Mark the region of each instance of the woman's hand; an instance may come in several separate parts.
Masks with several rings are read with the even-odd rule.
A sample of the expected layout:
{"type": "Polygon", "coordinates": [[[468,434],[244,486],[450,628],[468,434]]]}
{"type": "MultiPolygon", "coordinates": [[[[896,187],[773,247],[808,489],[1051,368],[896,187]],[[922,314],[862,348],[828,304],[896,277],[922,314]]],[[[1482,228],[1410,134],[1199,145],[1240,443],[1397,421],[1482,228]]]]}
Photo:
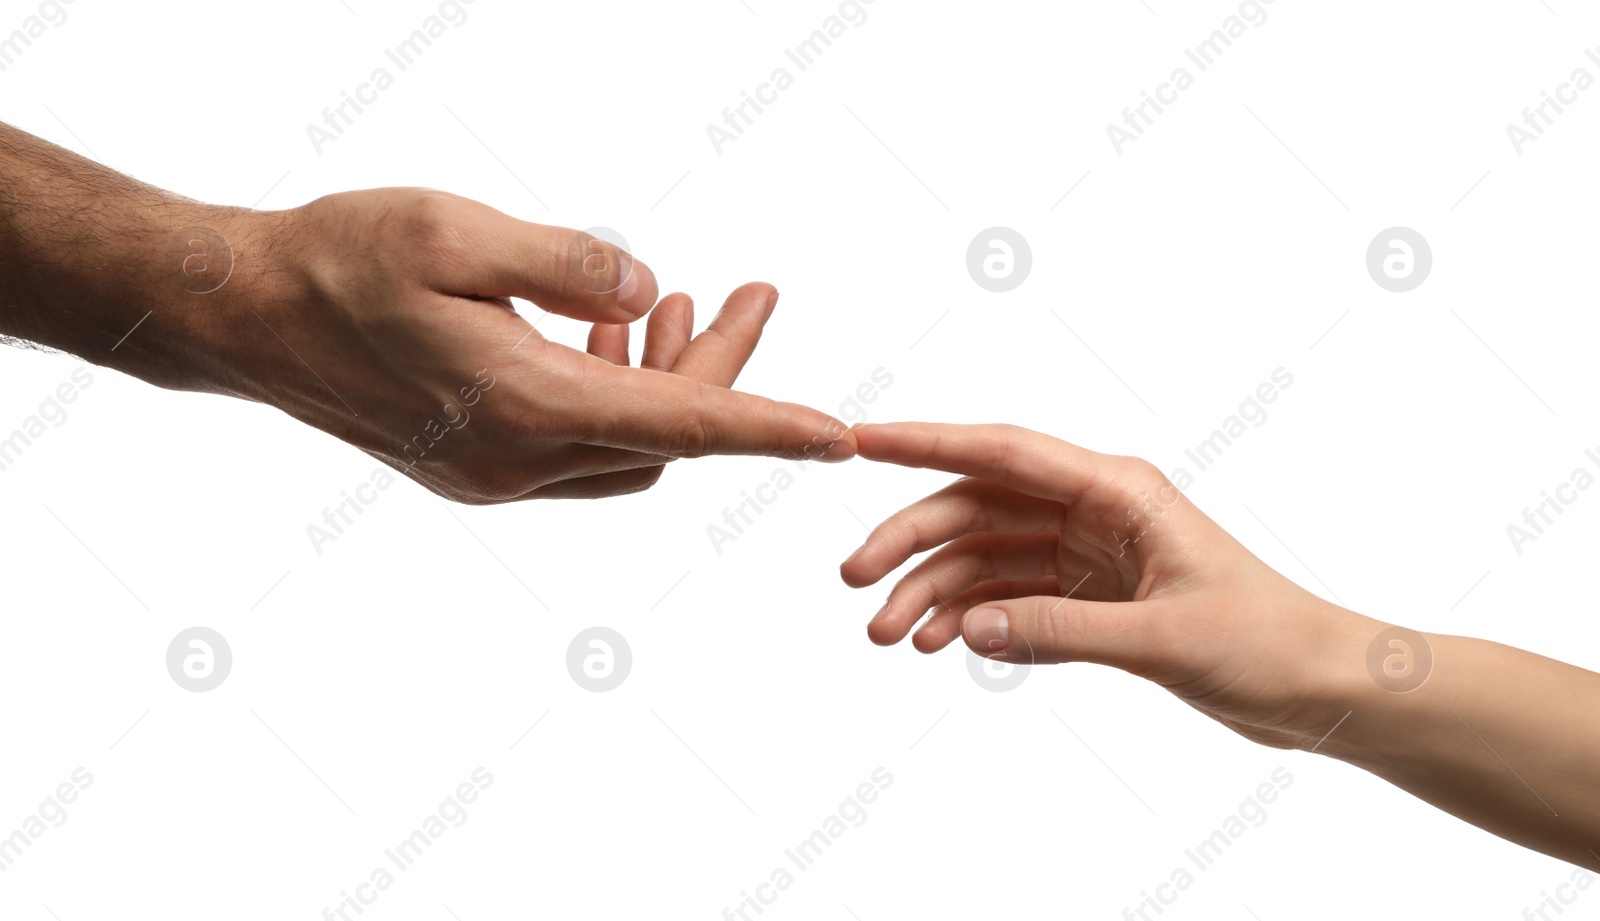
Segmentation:
{"type": "Polygon", "coordinates": [[[1346,690],[1367,677],[1362,666],[1368,642],[1385,626],[1314,597],[1271,569],[1198,509],[1154,466],[1139,459],[1098,454],[1038,433],[1007,425],[969,426],[906,423],[856,427],[858,453],[867,459],[965,474],[964,478],[893,515],[841,567],[842,578],[855,588],[874,584],[919,552],[933,551],[902,576],[867,629],[873,642],[897,643],[931,610],[912,640],[918,650],[934,653],[960,636],[979,655],[1021,664],[1084,661],[1113,666],[1155,682],[1247,738],[1276,747],[1311,747],[1340,720],[1346,690]]]}
{"type": "Polygon", "coordinates": [[[977,654],[1018,663],[1085,661],[1112,666],[1150,680],[1248,739],[1275,747],[1304,749],[1352,763],[1493,834],[1592,869],[1600,869],[1600,733],[1600,674],[1487,640],[1404,631],[1320,600],[1273,571],[1191,504],[1153,465],[1137,459],[1099,454],[1013,426],[891,424],[855,428],[861,457],[964,474],[965,478],[890,517],[840,569],[846,583],[871,585],[919,552],[934,550],[899,581],[867,631],[880,644],[898,643],[928,610],[933,611],[913,640],[926,653],[944,647],[960,634],[977,654]]]}

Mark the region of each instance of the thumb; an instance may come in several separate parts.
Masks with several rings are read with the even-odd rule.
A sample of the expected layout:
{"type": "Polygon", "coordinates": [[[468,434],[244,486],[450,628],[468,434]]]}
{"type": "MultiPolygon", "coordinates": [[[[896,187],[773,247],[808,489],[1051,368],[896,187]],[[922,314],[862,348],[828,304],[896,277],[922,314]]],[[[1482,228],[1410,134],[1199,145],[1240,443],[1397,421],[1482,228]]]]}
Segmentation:
{"type": "Polygon", "coordinates": [[[489,237],[476,246],[475,257],[457,266],[440,266],[442,286],[448,293],[481,298],[519,297],[553,313],[593,323],[629,323],[647,314],[656,302],[659,287],[651,270],[624,248],[587,232],[522,221],[495,211],[486,228],[489,237]]]}
{"type": "Polygon", "coordinates": [[[1081,661],[1110,666],[1138,674],[1161,668],[1166,661],[1165,619],[1160,601],[1122,602],[1101,602],[1051,596],[1037,596],[989,602],[968,611],[961,622],[964,641],[978,655],[1020,665],[1081,661]]]}

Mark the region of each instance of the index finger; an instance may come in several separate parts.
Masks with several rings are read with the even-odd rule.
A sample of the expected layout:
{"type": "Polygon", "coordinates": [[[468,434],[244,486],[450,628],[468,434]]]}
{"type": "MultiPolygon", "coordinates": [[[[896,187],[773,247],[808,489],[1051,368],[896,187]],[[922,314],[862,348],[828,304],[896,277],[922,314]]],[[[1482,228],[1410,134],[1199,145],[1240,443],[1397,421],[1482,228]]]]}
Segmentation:
{"type": "Polygon", "coordinates": [[[646,369],[625,368],[608,365],[588,370],[590,379],[570,408],[583,423],[578,438],[586,443],[685,458],[715,454],[772,456],[796,460],[842,461],[856,455],[854,434],[842,422],[814,409],[694,381],[680,375],[646,369]]]}
{"type": "Polygon", "coordinates": [[[926,423],[865,424],[854,428],[860,457],[914,468],[929,468],[994,481],[1035,497],[1055,500],[1082,495],[1106,484],[1114,457],[1094,452],[1031,430],[1008,424],[967,425],[926,423]]]}

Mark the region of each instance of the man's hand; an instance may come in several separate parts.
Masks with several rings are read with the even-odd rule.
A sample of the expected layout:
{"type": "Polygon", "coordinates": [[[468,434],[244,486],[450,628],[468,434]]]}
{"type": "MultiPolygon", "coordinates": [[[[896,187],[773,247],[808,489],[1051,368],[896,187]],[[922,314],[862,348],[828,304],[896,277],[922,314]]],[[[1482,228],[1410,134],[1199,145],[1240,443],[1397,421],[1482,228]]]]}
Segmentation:
{"type": "Polygon", "coordinates": [[[755,347],[778,296],[769,284],[749,284],[735,290],[708,329],[693,339],[693,306],[686,294],[668,295],[649,319],[640,368],[629,368],[627,324],[651,311],[658,293],[654,276],[642,262],[584,233],[518,221],[480,204],[436,191],[381,190],[330,196],[284,214],[265,216],[265,229],[244,231],[269,266],[259,287],[246,278],[236,296],[219,299],[229,320],[217,344],[243,393],[351,442],[453,500],[478,503],[549,497],[596,497],[637,491],[653,485],[668,459],[716,454],[763,454],[839,461],[853,454],[853,439],[842,424],[817,411],[729,390],[755,347]],[[593,322],[588,354],[548,341],[511,308],[510,297],[524,298],[554,313],[593,322]]]}
{"type": "Polygon", "coordinates": [[[825,413],[728,389],[754,348],[777,296],[769,285],[738,288],[708,329],[693,339],[692,307],[685,295],[670,295],[656,306],[657,284],[651,269],[606,242],[575,231],[519,221],[474,201],[417,188],[338,193],[288,211],[262,212],[194,203],[143,184],[0,124],[0,333],[63,349],[167,388],[223,393],[264,403],[353,444],[453,500],[479,504],[540,497],[597,497],[636,491],[654,483],[668,459],[715,454],[761,454],[796,459],[844,460],[854,454],[853,434],[825,413]],[[512,308],[511,298],[525,299],[548,311],[594,323],[588,354],[549,342],[512,308]],[[627,325],[653,309],[639,368],[628,367],[627,325]]]}

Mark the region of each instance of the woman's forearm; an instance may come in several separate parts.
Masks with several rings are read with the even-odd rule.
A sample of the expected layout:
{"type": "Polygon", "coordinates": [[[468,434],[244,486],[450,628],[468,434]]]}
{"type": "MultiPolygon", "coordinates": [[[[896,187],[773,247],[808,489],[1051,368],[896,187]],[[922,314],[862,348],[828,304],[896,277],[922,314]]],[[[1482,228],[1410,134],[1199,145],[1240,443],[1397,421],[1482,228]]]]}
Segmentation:
{"type": "Polygon", "coordinates": [[[1347,716],[1314,750],[1354,764],[1487,831],[1558,858],[1593,869],[1600,867],[1600,675],[1522,650],[1479,639],[1425,634],[1427,649],[1417,648],[1413,634],[1392,647],[1385,638],[1357,676],[1355,667],[1348,669],[1347,716]],[[1392,659],[1401,670],[1421,664],[1431,653],[1431,665],[1411,678],[1395,680],[1383,672],[1381,662],[1392,659]]]}

